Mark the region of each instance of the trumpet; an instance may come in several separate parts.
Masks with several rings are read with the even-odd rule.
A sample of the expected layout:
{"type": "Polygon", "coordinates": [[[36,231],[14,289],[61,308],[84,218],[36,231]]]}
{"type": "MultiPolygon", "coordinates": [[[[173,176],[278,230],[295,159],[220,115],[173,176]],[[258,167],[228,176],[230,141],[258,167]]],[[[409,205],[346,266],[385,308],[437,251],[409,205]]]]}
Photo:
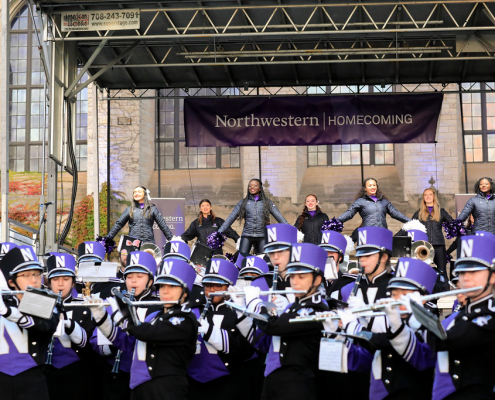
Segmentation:
{"type": "MultiPolygon", "coordinates": [[[[281,294],[279,295],[288,294],[302,294],[307,293],[307,291],[301,290],[268,290],[266,291],[260,291],[260,296],[267,296],[281,294]]],[[[244,291],[234,292],[224,291],[211,293],[210,292],[209,297],[225,296],[225,297],[234,295],[245,296],[245,295],[244,291]]]]}
{"type": "MultiPolygon", "coordinates": [[[[323,312],[318,314],[302,317],[296,317],[288,321],[291,323],[308,322],[317,321],[336,320],[340,320],[341,318],[339,315],[333,312],[323,312]]],[[[377,317],[386,316],[386,313],[382,311],[376,312],[367,312],[361,313],[356,316],[359,318],[370,318],[377,317]]],[[[409,314],[409,311],[398,311],[402,315],[409,314]]]]}
{"type": "Polygon", "coordinates": [[[433,262],[435,251],[433,247],[428,241],[416,241],[412,244],[411,249],[411,257],[422,261],[428,264],[430,264],[433,262]]]}
{"type": "MultiPolygon", "coordinates": [[[[421,296],[421,301],[426,302],[431,300],[435,300],[440,298],[453,295],[462,294],[468,293],[474,291],[481,290],[484,288],[481,286],[471,288],[454,290],[427,295],[421,296]]],[[[394,302],[376,304],[376,303],[368,306],[351,310],[350,311],[355,314],[359,314],[364,312],[381,310],[388,306],[393,306],[404,305],[404,301],[392,301],[394,302]]]]}
{"type": "MultiPolygon", "coordinates": [[[[129,304],[135,307],[148,307],[156,305],[174,304],[178,304],[178,301],[131,301],[129,304]]],[[[112,305],[109,302],[103,301],[101,302],[89,302],[75,303],[71,303],[67,306],[72,307],[100,307],[102,306],[107,307],[112,305]]]]}

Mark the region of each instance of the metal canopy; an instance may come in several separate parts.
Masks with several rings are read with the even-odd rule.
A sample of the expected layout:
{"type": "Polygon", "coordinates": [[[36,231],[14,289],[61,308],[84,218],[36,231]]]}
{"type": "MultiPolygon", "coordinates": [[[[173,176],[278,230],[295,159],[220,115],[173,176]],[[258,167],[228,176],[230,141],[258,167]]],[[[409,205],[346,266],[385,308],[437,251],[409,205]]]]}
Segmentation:
{"type": "Polygon", "coordinates": [[[263,86],[295,85],[433,83],[491,81],[495,80],[495,0],[480,2],[470,0],[397,2],[393,1],[347,2],[341,0],[299,1],[147,1],[86,1],[48,0],[39,2],[40,9],[47,15],[53,41],[76,41],[81,66],[91,61],[89,71],[103,88],[136,88],[263,86]],[[62,32],[60,12],[72,10],[91,14],[101,10],[136,9],[140,9],[141,29],[91,32],[62,32]]]}

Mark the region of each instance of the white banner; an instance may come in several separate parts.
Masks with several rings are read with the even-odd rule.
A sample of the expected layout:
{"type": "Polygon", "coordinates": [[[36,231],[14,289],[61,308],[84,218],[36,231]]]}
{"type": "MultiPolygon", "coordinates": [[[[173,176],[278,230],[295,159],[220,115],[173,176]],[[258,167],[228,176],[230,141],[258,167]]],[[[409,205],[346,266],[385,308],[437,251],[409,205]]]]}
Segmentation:
{"type": "Polygon", "coordinates": [[[62,32],[77,31],[87,31],[139,29],[140,27],[140,9],[127,9],[125,10],[104,10],[63,12],[61,13],[62,21],[62,32]]]}

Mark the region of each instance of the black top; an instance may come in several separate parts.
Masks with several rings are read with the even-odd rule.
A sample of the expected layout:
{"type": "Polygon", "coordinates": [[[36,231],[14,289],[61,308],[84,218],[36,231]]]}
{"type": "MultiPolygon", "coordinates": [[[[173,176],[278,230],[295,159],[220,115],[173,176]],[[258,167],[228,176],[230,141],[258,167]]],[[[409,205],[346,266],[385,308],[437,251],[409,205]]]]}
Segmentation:
{"type": "MultiPolygon", "coordinates": [[[[321,243],[321,227],[324,222],[329,220],[328,215],[320,210],[317,210],[315,215],[313,218],[308,211],[303,211],[304,217],[303,224],[300,230],[304,235],[304,243],[309,243],[317,245],[321,243]]],[[[298,216],[294,225],[299,230],[299,216],[298,216]]]]}
{"type": "MultiPolygon", "coordinates": [[[[445,245],[445,241],[443,233],[443,229],[442,224],[445,222],[449,222],[453,219],[448,212],[441,208],[440,211],[440,217],[439,221],[432,220],[430,213],[426,221],[419,221],[426,227],[426,231],[428,238],[428,242],[433,245],[445,245]]],[[[413,215],[412,219],[419,219],[419,209],[413,215]]]]}

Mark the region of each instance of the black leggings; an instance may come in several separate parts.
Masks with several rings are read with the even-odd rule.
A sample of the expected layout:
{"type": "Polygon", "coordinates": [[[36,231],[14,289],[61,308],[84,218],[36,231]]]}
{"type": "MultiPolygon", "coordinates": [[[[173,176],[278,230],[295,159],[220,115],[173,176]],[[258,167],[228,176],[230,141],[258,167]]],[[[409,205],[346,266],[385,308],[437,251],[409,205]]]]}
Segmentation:
{"type": "Polygon", "coordinates": [[[259,237],[241,236],[239,249],[240,253],[249,253],[251,249],[252,246],[254,246],[255,254],[262,253],[264,252],[264,247],[266,243],[265,238],[263,237],[259,237]]]}
{"type": "Polygon", "coordinates": [[[446,250],[445,245],[433,245],[435,253],[434,258],[434,262],[439,270],[441,270],[445,275],[447,278],[446,263],[446,250]]]}

